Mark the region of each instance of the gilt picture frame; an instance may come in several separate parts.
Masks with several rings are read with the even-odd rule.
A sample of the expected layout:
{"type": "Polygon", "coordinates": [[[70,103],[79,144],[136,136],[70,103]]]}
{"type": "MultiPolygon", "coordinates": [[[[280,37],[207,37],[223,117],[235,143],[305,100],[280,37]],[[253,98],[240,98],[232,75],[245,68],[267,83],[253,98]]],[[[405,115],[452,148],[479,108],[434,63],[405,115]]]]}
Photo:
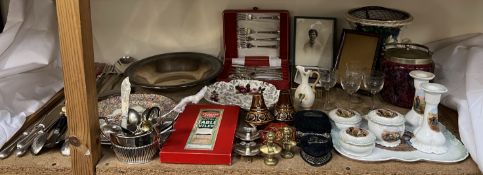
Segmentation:
{"type": "Polygon", "coordinates": [[[349,64],[356,65],[361,69],[376,69],[380,56],[382,42],[382,38],[379,34],[358,31],[350,29],[343,29],[340,43],[338,53],[336,58],[335,67],[338,73],[344,70],[344,66],[349,64]]]}

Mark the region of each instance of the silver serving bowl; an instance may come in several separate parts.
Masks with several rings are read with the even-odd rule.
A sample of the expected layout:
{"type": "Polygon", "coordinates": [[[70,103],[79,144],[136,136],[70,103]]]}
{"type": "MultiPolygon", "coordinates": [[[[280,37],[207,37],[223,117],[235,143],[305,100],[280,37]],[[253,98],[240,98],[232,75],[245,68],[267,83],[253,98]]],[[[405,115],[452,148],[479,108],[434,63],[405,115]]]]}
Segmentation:
{"type": "Polygon", "coordinates": [[[154,156],[158,153],[159,153],[159,143],[160,142],[156,141],[144,146],[138,147],[126,147],[113,144],[113,149],[118,160],[129,164],[139,164],[146,163],[152,160],[154,156]]]}
{"type": "Polygon", "coordinates": [[[169,53],[153,56],[136,62],[130,65],[125,72],[133,85],[154,89],[173,89],[197,86],[195,85],[203,84],[215,78],[222,70],[222,64],[220,60],[213,56],[201,53],[187,52],[177,52],[175,53],[169,53]]]}

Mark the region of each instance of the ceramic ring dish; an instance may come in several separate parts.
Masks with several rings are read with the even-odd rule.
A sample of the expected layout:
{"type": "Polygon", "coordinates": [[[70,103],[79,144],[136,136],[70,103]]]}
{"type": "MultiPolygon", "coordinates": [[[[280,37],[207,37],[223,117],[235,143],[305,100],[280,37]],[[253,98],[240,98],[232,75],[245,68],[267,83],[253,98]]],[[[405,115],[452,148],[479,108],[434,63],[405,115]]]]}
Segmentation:
{"type": "MultiPolygon", "coordinates": [[[[414,137],[411,132],[412,132],[411,128],[404,128],[403,131],[406,130],[402,138],[399,140],[400,144],[394,147],[388,147],[382,146],[376,142],[375,147],[369,155],[357,154],[356,150],[350,150],[342,146],[348,146],[341,143],[348,138],[341,138],[346,136],[341,136],[343,135],[340,128],[332,127],[331,134],[333,145],[335,150],[344,156],[355,160],[373,162],[378,162],[382,161],[395,160],[407,162],[424,161],[428,161],[446,163],[452,163],[464,160],[469,156],[468,152],[462,143],[449,131],[440,122],[440,130],[446,139],[445,145],[450,151],[440,154],[425,153],[414,148],[409,141],[411,137],[414,137]]],[[[368,124],[370,117],[366,115],[362,117],[362,120],[359,127],[373,133],[377,138],[377,134],[370,130],[368,124]]],[[[335,122],[331,122],[334,126],[335,122]]],[[[406,123],[402,125],[408,124],[406,123]]]]}
{"type": "Polygon", "coordinates": [[[350,109],[341,108],[337,108],[329,112],[329,117],[335,124],[338,129],[342,130],[349,127],[359,127],[361,122],[362,118],[358,112],[350,109]]]}
{"type": "Polygon", "coordinates": [[[366,156],[372,153],[372,152],[375,147],[375,142],[376,138],[374,134],[371,132],[365,129],[356,127],[349,127],[347,128],[342,130],[341,129],[339,134],[340,136],[340,144],[342,149],[343,149],[349,154],[356,156],[366,156]]]}

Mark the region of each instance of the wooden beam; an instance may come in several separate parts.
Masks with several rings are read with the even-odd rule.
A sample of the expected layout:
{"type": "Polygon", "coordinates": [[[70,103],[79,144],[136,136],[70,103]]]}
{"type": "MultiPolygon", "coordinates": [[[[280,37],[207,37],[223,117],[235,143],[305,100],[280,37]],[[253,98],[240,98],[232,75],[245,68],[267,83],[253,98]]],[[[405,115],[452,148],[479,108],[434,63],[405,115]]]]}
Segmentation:
{"type": "Polygon", "coordinates": [[[97,106],[97,98],[95,82],[95,68],[93,56],[92,30],[91,26],[90,5],[90,0],[56,0],[58,22],[59,28],[60,43],[64,80],[64,89],[66,100],[69,132],[71,140],[77,140],[80,145],[74,146],[71,143],[71,161],[73,174],[95,174],[95,168],[100,156],[99,128],[97,106]]]}

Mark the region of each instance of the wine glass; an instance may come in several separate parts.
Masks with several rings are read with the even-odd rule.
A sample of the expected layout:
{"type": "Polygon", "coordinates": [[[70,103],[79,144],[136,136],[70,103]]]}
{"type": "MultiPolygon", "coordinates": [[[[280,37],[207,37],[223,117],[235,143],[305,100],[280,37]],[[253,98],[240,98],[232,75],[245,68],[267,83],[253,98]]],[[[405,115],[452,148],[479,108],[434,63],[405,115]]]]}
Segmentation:
{"type": "Polygon", "coordinates": [[[380,91],[381,91],[384,85],[384,73],[379,71],[373,70],[369,71],[367,71],[364,76],[363,85],[364,83],[364,88],[369,91],[372,95],[372,104],[370,108],[370,110],[374,110],[375,108],[375,95],[380,91]]]}
{"type": "Polygon", "coordinates": [[[328,111],[333,106],[330,106],[330,102],[329,93],[330,89],[335,86],[336,82],[336,75],[334,70],[326,70],[322,69],[319,71],[320,77],[320,81],[322,88],[324,88],[326,92],[326,98],[325,102],[323,106],[323,110],[328,111]]]}
{"type": "Polygon", "coordinates": [[[351,109],[352,101],[352,97],[354,93],[358,91],[361,85],[363,78],[363,74],[360,72],[347,69],[346,72],[341,75],[340,80],[342,88],[350,95],[349,98],[349,109],[351,109]]]}

